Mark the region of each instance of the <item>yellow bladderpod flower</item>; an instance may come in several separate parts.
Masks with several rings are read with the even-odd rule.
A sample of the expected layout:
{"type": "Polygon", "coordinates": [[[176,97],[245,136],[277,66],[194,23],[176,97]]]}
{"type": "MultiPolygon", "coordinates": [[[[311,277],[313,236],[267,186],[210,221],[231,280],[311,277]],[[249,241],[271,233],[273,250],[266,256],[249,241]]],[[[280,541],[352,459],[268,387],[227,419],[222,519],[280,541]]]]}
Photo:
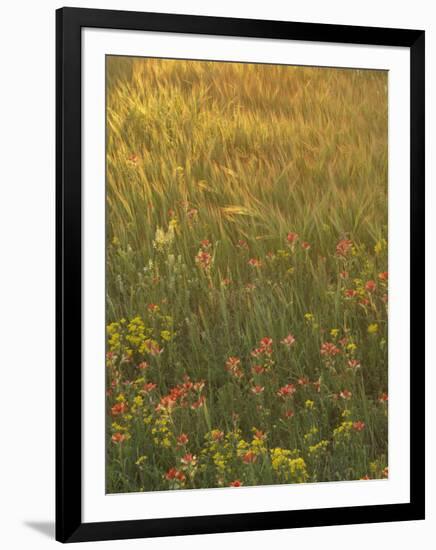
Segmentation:
{"type": "Polygon", "coordinates": [[[296,483],[303,483],[308,480],[308,475],[307,471],[306,464],[303,458],[298,458],[294,459],[290,459],[289,462],[290,477],[290,481],[296,483]]]}
{"type": "Polygon", "coordinates": [[[385,239],[381,239],[375,244],[374,249],[375,254],[379,255],[380,254],[387,248],[387,242],[385,239]]]}
{"type": "Polygon", "coordinates": [[[351,432],[353,427],[353,422],[348,420],[343,422],[342,421],[341,425],[334,429],[333,433],[333,437],[337,443],[343,443],[347,441],[350,437],[351,432]]]}
{"type": "Polygon", "coordinates": [[[271,463],[274,470],[279,474],[281,478],[290,483],[301,483],[307,480],[308,476],[306,464],[303,458],[295,456],[298,452],[280,448],[275,448],[271,450],[271,463]]]}
{"type": "Polygon", "coordinates": [[[110,335],[112,335],[118,331],[120,327],[119,323],[115,322],[108,324],[107,326],[107,333],[110,335]]]}
{"type": "Polygon", "coordinates": [[[132,412],[136,412],[138,408],[142,408],[143,404],[143,398],[139,395],[137,395],[133,400],[132,412]]]}
{"type": "Polygon", "coordinates": [[[328,449],[329,441],[325,440],[321,440],[321,441],[314,445],[309,446],[308,450],[309,454],[315,456],[319,456],[328,449]]]}
{"type": "Polygon", "coordinates": [[[148,460],[148,457],[144,455],[143,455],[139,457],[135,463],[137,466],[141,467],[143,463],[147,460],[148,460]]]}
{"type": "Polygon", "coordinates": [[[314,425],[305,435],[304,433],[304,440],[310,442],[311,442],[318,433],[318,427],[317,429],[314,425]]]}
{"type": "Polygon", "coordinates": [[[373,323],[369,325],[367,330],[369,334],[374,334],[378,332],[378,328],[379,328],[377,323],[373,323]]]}
{"type": "Polygon", "coordinates": [[[162,330],[160,334],[162,339],[166,341],[170,341],[172,338],[171,332],[167,330],[162,330]]]}
{"type": "Polygon", "coordinates": [[[178,226],[178,222],[176,218],[174,218],[170,220],[169,224],[169,228],[174,229],[176,229],[178,226]]]}

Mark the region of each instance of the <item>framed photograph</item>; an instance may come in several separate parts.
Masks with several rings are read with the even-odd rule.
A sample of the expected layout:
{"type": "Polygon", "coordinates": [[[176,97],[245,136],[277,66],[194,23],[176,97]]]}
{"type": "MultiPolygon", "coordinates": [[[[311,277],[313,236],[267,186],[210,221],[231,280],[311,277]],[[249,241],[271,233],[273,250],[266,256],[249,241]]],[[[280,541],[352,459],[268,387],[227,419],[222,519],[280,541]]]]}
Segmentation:
{"type": "Polygon", "coordinates": [[[57,10],[57,540],[66,542],[424,519],[424,31],[65,8],[57,10]]]}

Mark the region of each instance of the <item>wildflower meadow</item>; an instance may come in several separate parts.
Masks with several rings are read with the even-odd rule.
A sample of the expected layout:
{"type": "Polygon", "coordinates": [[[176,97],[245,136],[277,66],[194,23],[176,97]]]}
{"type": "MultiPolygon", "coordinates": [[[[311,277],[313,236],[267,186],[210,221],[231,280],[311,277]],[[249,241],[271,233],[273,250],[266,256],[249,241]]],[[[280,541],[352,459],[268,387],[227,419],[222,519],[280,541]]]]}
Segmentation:
{"type": "Polygon", "coordinates": [[[119,57],[106,57],[107,97],[106,202],[107,435],[106,490],[110,493],[206,488],[305,483],[377,479],[388,477],[388,439],[387,74],[383,71],[119,57]]]}

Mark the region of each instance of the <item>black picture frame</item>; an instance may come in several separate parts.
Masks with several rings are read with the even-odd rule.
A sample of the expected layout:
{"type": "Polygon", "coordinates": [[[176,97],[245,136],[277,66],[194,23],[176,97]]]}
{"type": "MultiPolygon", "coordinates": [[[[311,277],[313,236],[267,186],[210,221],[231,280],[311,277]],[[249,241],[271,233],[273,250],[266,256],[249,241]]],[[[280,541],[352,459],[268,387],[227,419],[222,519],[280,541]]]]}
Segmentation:
{"type": "Polygon", "coordinates": [[[57,247],[56,274],[57,321],[56,440],[56,540],[63,542],[88,541],[273,529],[285,528],[398,521],[425,519],[424,413],[424,178],[424,103],[425,96],[424,75],[425,31],[273,21],[70,8],[63,8],[56,11],[56,112],[57,247]],[[410,128],[411,250],[411,275],[410,440],[410,503],[222,515],[89,523],[82,523],[81,415],[80,411],[82,350],[81,343],[82,304],[81,147],[81,52],[82,48],[81,31],[84,27],[244,37],[405,47],[410,49],[410,90],[411,124],[410,128]]]}

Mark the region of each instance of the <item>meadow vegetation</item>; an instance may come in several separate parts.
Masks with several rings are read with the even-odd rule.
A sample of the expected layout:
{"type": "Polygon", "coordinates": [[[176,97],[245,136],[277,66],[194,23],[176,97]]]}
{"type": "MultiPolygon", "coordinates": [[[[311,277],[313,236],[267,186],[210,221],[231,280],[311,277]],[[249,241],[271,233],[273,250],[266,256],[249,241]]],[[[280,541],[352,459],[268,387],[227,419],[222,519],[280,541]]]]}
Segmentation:
{"type": "Polygon", "coordinates": [[[387,338],[387,74],[376,71],[113,57],[107,57],[107,196],[106,305],[107,327],[107,492],[121,492],[386,478],[387,474],[388,343],[387,338]]]}

